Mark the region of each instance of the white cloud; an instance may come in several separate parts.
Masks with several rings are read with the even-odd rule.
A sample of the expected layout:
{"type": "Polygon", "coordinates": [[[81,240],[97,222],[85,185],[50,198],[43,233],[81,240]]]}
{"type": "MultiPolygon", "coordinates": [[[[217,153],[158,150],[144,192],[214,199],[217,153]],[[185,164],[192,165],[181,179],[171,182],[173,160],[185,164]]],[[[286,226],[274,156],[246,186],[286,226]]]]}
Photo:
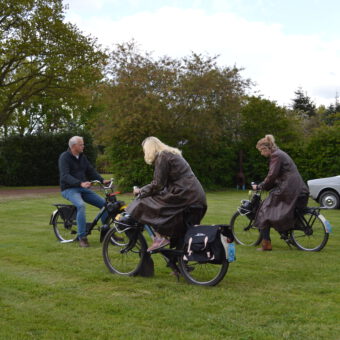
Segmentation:
{"type": "Polygon", "coordinates": [[[153,51],[155,55],[167,55],[178,58],[187,55],[192,51],[198,53],[207,53],[211,55],[220,55],[219,61],[221,65],[244,67],[243,76],[251,79],[257,83],[257,88],[264,97],[276,101],[280,104],[290,104],[296,89],[301,86],[304,91],[319,105],[334,102],[335,93],[340,91],[340,46],[339,41],[333,41],[323,42],[319,36],[307,35],[284,35],[281,25],[270,25],[259,22],[250,22],[230,12],[217,13],[209,15],[201,9],[184,9],[165,7],[152,12],[147,11],[124,17],[115,21],[110,18],[110,12],[104,17],[93,16],[85,21],[79,16],[74,15],[70,8],[69,19],[85,32],[99,38],[100,43],[107,46],[135,39],[141,46],[142,50],[153,51]]]}

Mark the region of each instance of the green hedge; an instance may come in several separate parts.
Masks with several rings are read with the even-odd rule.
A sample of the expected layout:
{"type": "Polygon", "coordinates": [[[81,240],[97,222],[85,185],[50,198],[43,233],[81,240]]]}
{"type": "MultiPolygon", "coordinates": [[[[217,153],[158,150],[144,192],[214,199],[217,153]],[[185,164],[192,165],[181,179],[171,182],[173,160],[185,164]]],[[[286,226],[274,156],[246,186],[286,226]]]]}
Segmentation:
{"type": "Polygon", "coordinates": [[[83,131],[72,131],[58,134],[46,134],[30,135],[22,137],[20,136],[12,136],[0,141],[0,185],[11,186],[57,185],[59,184],[58,159],[60,154],[68,148],[68,142],[69,138],[75,135],[83,136],[85,141],[85,153],[93,165],[95,161],[95,150],[92,144],[92,137],[87,133],[83,131]]]}
{"type": "MultiPolygon", "coordinates": [[[[289,154],[296,164],[302,176],[305,181],[312,179],[335,176],[340,174],[340,159],[339,155],[340,149],[340,124],[333,126],[323,126],[314,131],[310,139],[304,144],[300,142],[292,143],[278,140],[278,144],[281,149],[289,154]]],[[[263,157],[259,153],[255,148],[246,150],[244,158],[244,166],[248,186],[251,179],[258,181],[262,180],[266,175],[268,171],[268,161],[263,157]]]]}
{"type": "MultiPolygon", "coordinates": [[[[57,185],[59,181],[58,166],[58,156],[67,149],[69,138],[74,135],[82,135],[85,140],[85,152],[91,163],[95,164],[96,151],[92,143],[92,138],[87,132],[74,131],[57,134],[45,134],[25,136],[26,137],[12,136],[0,142],[0,185],[12,186],[57,185]]],[[[183,154],[206,189],[236,186],[236,175],[239,169],[238,162],[238,153],[241,148],[244,152],[244,169],[247,187],[249,187],[251,181],[261,181],[266,176],[268,169],[268,161],[258,153],[255,147],[255,141],[244,143],[228,143],[224,140],[219,147],[203,148],[187,146],[183,146],[183,154]]],[[[314,132],[308,143],[304,144],[287,142],[282,138],[278,138],[278,145],[291,156],[297,165],[301,174],[305,181],[315,178],[340,175],[340,157],[338,156],[340,148],[340,127],[337,125],[329,127],[325,126],[314,132]]],[[[113,173],[121,189],[131,190],[132,185],[143,185],[151,181],[153,168],[145,164],[141,146],[136,147],[114,140],[109,152],[113,173]]]]}
{"type": "Polygon", "coordinates": [[[323,177],[329,177],[337,175],[340,175],[340,124],[332,126],[324,126],[316,131],[305,149],[305,153],[302,159],[304,160],[303,167],[303,172],[308,179],[323,177]]]}
{"type": "MultiPolygon", "coordinates": [[[[236,168],[237,154],[231,145],[224,141],[219,145],[209,145],[202,143],[202,145],[192,145],[189,143],[180,148],[184,157],[188,162],[205,189],[212,189],[229,187],[233,186],[234,177],[236,176],[236,168]]],[[[112,166],[112,171],[120,190],[127,191],[132,190],[133,185],[143,186],[152,180],[154,166],[146,165],[144,158],[144,153],[141,145],[129,144],[113,137],[112,146],[107,150],[112,166]]],[[[167,139],[161,137],[163,142],[170,145],[177,145],[167,139]]]]}

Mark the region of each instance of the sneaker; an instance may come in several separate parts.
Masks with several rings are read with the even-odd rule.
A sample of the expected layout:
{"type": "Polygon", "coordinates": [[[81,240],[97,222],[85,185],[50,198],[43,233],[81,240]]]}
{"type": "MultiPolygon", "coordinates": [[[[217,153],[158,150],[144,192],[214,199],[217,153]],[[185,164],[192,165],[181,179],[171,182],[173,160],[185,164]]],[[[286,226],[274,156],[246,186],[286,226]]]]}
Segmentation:
{"type": "Polygon", "coordinates": [[[154,250],[162,248],[170,244],[170,241],[165,238],[155,238],[152,245],[146,250],[149,252],[150,252],[154,250]]]}
{"type": "Polygon", "coordinates": [[[85,237],[81,238],[79,240],[79,246],[82,247],[89,247],[88,239],[85,237]]]}

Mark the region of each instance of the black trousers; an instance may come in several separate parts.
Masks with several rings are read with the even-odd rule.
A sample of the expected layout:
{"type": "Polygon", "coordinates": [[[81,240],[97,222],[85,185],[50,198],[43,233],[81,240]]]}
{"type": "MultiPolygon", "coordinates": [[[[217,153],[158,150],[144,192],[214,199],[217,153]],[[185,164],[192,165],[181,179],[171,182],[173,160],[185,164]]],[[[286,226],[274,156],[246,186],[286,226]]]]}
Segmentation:
{"type": "Polygon", "coordinates": [[[263,240],[271,241],[269,240],[271,240],[270,235],[270,227],[265,227],[265,228],[261,230],[263,240]]]}

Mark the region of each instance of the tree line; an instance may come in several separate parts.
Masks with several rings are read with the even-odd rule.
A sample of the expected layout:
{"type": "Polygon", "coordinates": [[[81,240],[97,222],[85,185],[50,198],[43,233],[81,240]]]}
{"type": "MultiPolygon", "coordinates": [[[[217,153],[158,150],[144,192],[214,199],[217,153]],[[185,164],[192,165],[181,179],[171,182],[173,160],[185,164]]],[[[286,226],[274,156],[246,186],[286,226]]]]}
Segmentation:
{"type": "MultiPolygon", "coordinates": [[[[336,157],[339,146],[340,105],[335,97],[334,105],[317,107],[301,87],[296,90],[290,107],[283,107],[274,102],[259,96],[249,96],[253,81],[241,77],[242,69],[218,65],[218,57],[193,53],[182,58],[173,58],[166,56],[155,58],[151,53],[140,51],[136,42],[132,41],[116,45],[111,50],[103,49],[93,37],[84,35],[77,27],[65,22],[65,8],[60,0],[17,0],[0,4],[0,163],[7,162],[8,142],[29,136],[53,136],[81,130],[90,135],[97,150],[97,167],[113,173],[122,188],[130,188],[133,184],[142,185],[152,177],[152,168],[144,164],[141,141],[152,134],[171,146],[179,147],[206,188],[216,188],[236,185],[237,175],[242,170],[248,183],[252,180],[260,180],[266,173],[267,165],[254,148],[258,139],[269,133],[276,137],[278,145],[291,154],[298,165],[305,179],[335,175],[340,174],[340,164],[336,157]]],[[[29,151],[37,154],[44,145],[29,151]]],[[[49,184],[55,184],[55,176],[51,177],[49,184]]],[[[33,166],[28,160],[27,166],[33,166]]]]}

